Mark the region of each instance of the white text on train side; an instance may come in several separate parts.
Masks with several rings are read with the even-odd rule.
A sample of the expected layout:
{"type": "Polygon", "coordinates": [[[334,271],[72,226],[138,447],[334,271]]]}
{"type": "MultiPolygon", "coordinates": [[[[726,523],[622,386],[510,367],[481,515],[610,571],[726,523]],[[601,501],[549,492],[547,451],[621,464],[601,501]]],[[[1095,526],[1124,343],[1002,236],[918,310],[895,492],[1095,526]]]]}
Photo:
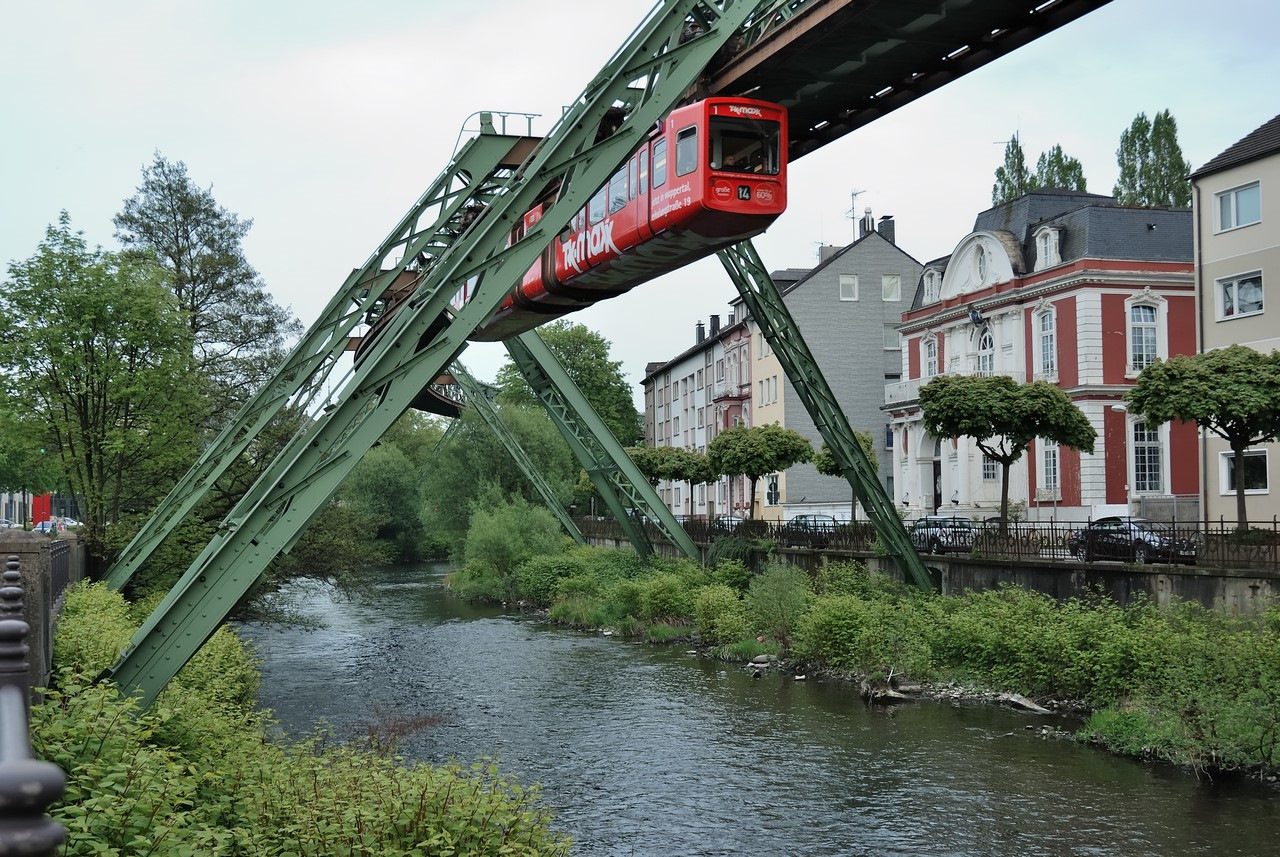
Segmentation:
{"type": "Polygon", "coordinates": [[[577,235],[572,241],[561,245],[563,266],[582,273],[582,262],[587,262],[607,251],[616,255],[621,253],[612,240],[613,220],[606,220],[577,235]]]}
{"type": "Polygon", "coordinates": [[[735,105],[729,105],[729,111],[734,114],[758,117],[762,118],[763,114],[759,108],[747,106],[735,105]]]}

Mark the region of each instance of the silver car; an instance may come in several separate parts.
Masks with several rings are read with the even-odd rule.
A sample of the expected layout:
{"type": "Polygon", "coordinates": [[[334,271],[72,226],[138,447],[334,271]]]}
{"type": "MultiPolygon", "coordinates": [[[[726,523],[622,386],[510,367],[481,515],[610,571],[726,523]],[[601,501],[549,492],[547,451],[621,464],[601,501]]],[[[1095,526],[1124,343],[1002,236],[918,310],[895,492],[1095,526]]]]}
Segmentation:
{"type": "Polygon", "coordinates": [[[930,515],[916,520],[911,526],[909,533],[912,542],[917,549],[933,554],[960,553],[968,553],[973,550],[976,531],[976,526],[971,519],[960,516],[950,516],[930,515]]]}

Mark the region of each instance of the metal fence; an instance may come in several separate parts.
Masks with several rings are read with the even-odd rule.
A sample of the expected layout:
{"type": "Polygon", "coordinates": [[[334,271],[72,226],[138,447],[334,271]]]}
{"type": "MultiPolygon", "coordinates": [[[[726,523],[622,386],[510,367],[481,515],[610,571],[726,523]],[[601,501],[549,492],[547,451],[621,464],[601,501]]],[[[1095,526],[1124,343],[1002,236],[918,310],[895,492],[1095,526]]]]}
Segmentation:
{"type": "MultiPolygon", "coordinates": [[[[1235,521],[1111,517],[1094,520],[1067,520],[1000,522],[969,522],[962,534],[948,541],[930,538],[927,532],[916,530],[911,538],[921,552],[1017,561],[1176,563],[1226,569],[1256,569],[1280,573],[1280,519],[1248,522],[1245,530],[1235,521]],[[1128,522],[1143,522],[1138,530],[1127,527],[1128,522]]],[[[680,523],[695,542],[706,545],[727,536],[773,541],[780,547],[870,554],[876,550],[877,537],[872,523],[860,521],[827,528],[804,528],[785,523],[691,518],[680,523]]],[[[591,518],[578,522],[584,535],[625,540],[622,529],[611,519],[591,518]]],[[[648,523],[649,538],[662,541],[660,529],[648,523]]],[[[911,534],[916,522],[908,521],[905,525],[911,534]]]]}
{"type": "Polygon", "coordinates": [[[0,594],[0,854],[54,855],[65,838],[65,828],[44,813],[47,808],[62,797],[65,787],[65,775],[55,764],[31,758],[29,732],[30,683],[27,638],[29,627],[24,617],[22,580],[18,555],[7,557],[0,594]]]}

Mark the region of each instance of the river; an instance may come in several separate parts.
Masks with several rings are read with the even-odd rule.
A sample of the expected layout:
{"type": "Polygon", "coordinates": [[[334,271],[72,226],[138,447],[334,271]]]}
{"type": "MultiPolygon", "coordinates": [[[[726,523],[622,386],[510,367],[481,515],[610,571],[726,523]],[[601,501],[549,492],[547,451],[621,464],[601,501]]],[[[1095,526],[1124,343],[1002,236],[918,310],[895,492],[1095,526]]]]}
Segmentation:
{"type": "Polygon", "coordinates": [[[756,679],[739,666],[698,658],[682,646],[653,646],[598,634],[568,632],[531,617],[465,603],[443,590],[444,566],[381,569],[372,594],[345,599],[321,585],[296,585],[280,594],[299,612],[327,624],[322,630],[242,624],[263,659],[263,700],[289,734],[304,734],[323,721],[340,736],[358,733],[371,721],[422,716],[440,721],[402,738],[400,749],[408,757],[430,761],[497,759],[503,772],[543,786],[543,798],[581,855],[911,855],[919,857],[1114,855],[1280,855],[1280,794],[1250,782],[1207,783],[1176,769],[1122,759],[1065,741],[1042,738],[1036,726],[1061,722],[991,707],[932,703],[868,710],[849,686],[775,673],[756,679]]]}

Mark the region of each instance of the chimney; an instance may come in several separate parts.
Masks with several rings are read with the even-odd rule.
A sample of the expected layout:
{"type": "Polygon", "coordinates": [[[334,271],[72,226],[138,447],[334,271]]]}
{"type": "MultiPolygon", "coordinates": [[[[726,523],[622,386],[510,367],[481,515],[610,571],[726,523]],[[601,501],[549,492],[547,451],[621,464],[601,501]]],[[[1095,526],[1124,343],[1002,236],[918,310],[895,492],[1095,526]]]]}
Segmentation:
{"type": "Polygon", "coordinates": [[[880,218],[878,228],[878,232],[888,241],[892,244],[896,244],[895,237],[895,225],[892,215],[885,215],[880,218]]]}
{"type": "Polygon", "coordinates": [[[718,335],[720,328],[720,317],[717,313],[710,316],[710,335],[714,336],[718,335]]]}
{"type": "Polygon", "coordinates": [[[704,342],[706,334],[704,324],[700,321],[698,321],[695,330],[695,343],[700,344],[704,342]]]}
{"type": "Polygon", "coordinates": [[[819,246],[819,263],[821,264],[836,255],[843,248],[824,244],[819,246]]]}
{"type": "Polygon", "coordinates": [[[872,209],[869,207],[865,207],[863,216],[860,220],[859,237],[861,239],[874,230],[875,224],[872,214],[872,209]]]}

